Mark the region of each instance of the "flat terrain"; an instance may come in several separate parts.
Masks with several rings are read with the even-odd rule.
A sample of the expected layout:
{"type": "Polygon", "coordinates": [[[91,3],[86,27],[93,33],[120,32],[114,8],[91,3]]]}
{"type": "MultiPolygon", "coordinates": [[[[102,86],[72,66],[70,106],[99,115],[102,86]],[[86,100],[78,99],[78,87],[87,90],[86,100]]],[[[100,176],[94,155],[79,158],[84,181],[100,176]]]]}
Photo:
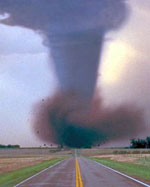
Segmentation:
{"type": "Polygon", "coordinates": [[[108,169],[101,166],[95,162],[85,158],[79,157],[81,158],[77,158],[78,165],[77,163],[76,165],[75,158],[71,158],[61,162],[61,163],[33,177],[17,186],[24,187],[36,186],[36,187],[40,186],[51,187],[84,187],[82,186],[89,187],[93,187],[91,186],[98,187],[141,187],[144,185],[139,184],[112,171],[108,169]],[[77,168],[79,163],[79,168],[77,168]]]}
{"type": "Polygon", "coordinates": [[[112,155],[128,155],[126,154],[131,155],[147,155],[149,154],[150,156],[150,149],[125,149],[121,148],[123,149],[119,148],[118,149],[116,148],[94,148],[92,149],[82,149],[79,151],[79,155],[80,154],[83,156],[102,156],[107,155],[105,156],[112,155]]]}
{"type": "Polygon", "coordinates": [[[19,169],[35,165],[41,163],[41,162],[50,160],[54,158],[59,158],[68,156],[72,155],[72,151],[56,149],[37,149],[30,149],[24,148],[26,149],[0,149],[0,174],[2,174],[13,171],[19,169]]]}
{"type": "Polygon", "coordinates": [[[11,187],[25,179],[56,163],[66,158],[71,157],[69,156],[73,154],[71,150],[62,150],[55,148],[56,149],[50,148],[52,149],[46,148],[38,148],[34,149],[30,148],[24,148],[22,149],[0,149],[0,187],[11,187]]]}
{"type": "Polygon", "coordinates": [[[144,166],[148,166],[150,169],[150,154],[121,154],[113,155],[109,154],[111,155],[96,155],[91,157],[93,158],[97,158],[101,160],[110,160],[116,162],[116,161],[122,163],[128,163],[140,165],[144,166]]]}
{"type": "Polygon", "coordinates": [[[91,158],[107,166],[122,172],[137,179],[150,184],[150,150],[148,149],[90,149],[82,149],[80,152],[80,154],[91,158]]]}
{"type": "Polygon", "coordinates": [[[108,186],[112,187],[137,186],[143,186],[143,185],[132,180],[122,176],[99,164],[98,162],[107,166],[130,176],[147,184],[150,184],[150,150],[141,150],[119,149],[81,149],[76,151],[69,149],[41,149],[17,149],[9,150],[11,149],[0,150],[0,186],[5,187],[12,187],[17,184],[20,184],[17,186],[42,186],[75,187],[81,187],[85,186],[90,187],[98,187],[102,186],[103,187],[108,186]],[[57,162],[63,161],[57,165],[53,166],[53,165],[59,163],[57,162]],[[31,180],[25,180],[29,178],[31,180]],[[42,171],[39,175],[38,173],[42,171]],[[19,183],[23,181],[23,183],[19,183]]]}
{"type": "Polygon", "coordinates": [[[0,158],[0,174],[1,174],[13,171],[18,169],[27,167],[35,165],[48,160],[53,159],[53,157],[51,156],[42,156],[44,157],[38,156],[40,157],[29,157],[13,158],[0,158]]]}

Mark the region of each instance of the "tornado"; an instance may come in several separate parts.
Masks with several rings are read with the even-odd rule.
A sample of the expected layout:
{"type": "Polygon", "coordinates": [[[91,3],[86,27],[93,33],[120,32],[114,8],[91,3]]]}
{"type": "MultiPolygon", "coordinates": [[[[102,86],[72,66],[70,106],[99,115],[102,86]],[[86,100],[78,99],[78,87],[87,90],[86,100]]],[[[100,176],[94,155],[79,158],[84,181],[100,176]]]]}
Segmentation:
{"type": "Polygon", "coordinates": [[[43,38],[43,42],[49,49],[50,54],[52,57],[59,84],[58,89],[53,97],[49,97],[40,102],[34,107],[34,111],[36,111],[35,119],[33,121],[33,127],[34,131],[42,140],[59,144],[71,147],[90,147],[98,143],[102,143],[109,140],[117,138],[129,137],[137,133],[140,125],[143,121],[141,111],[133,106],[132,107],[128,105],[109,109],[104,107],[102,99],[97,96],[96,91],[96,86],[98,74],[98,68],[100,65],[103,45],[106,33],[112,30],[118,29],[126,21],[128,14],[128,9],[125,0],[53,0],[0,0],[0,13],[3,14],[7,13],[9,17],[1,21],[4,24],[15,26],[16,25],[32,29],[35,31],[40,32],[43,38]]]}
{"type": "Polygon", "coordinates": [[[33,29],[42,33],[44,37],[44,44],[49,47],[54,64],[57,77],[59,81],[60,90],[63,92],[74,92],[77,94],[90,99],[93,95],[97,78],[97,73],[101,55],[104,38],[106,32],[113,29],[117,29],[123,23],[126,18],[127,10],[124,0],[75,0],[77,1],[69,0],[20,0],[1,0],[0,5],[0,13],[6,13],[11,14],[9,18],[1,21],[12,26],[17,25],[33,29]]]}

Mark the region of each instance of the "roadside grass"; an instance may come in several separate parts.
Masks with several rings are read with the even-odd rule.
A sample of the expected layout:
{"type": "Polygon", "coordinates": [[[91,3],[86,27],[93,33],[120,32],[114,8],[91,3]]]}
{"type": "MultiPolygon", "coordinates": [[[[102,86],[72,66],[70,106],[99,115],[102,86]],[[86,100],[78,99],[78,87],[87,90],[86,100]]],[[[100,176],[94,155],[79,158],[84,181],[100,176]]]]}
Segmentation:
{"type": "Polygon", "coordinates": [[[61,158],[57,158],[53,159],[45,161],[42,162],[33,166],[28,167],[24,168],[18,169],[14,171],[3,174],[0,175],[0,186],[3,187],[12,187],[17,184],[31,176],[43,170],[44,169],[49,167],[62,160],[64,159],[61,158]]]}
{"type": "MultiPolygon", "coordinates": [[[[108,158],[94,158],[96,157],[92,158],[90,156],[90,160],[91,159],[102,164],[114,169],[115,169],[126,174],[136,178],[139,179],[146,181],[150,181],[150,163],[149,165],[145,164],[143,164],[143,160],[142,160],[138,163],[122,162],[111,160],[108,158]]],[[[148,161],[149,162],[150,162],[149,158],[148,161]]]]}

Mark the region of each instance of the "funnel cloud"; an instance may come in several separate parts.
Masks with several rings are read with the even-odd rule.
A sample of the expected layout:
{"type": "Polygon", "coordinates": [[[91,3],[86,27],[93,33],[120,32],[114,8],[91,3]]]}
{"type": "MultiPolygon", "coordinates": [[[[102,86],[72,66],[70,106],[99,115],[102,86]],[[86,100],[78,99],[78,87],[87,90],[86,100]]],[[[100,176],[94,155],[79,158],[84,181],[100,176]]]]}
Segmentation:
{"type": "Polygon", "coordinates": [[[50,50],[59,84],[59,88],[57,92],[53,97],[46,99],[35,106],[36,114],[33,126],[35,132],[43,141],[52,142],[71,147],[86,147],[107,141],[107,140],[125,137],[131,137],[138,132],[139,127],[143,120],[141,111],[135,107],[129,105],[108,109],[103,106],[102,98],[95,96],[97,77],[105,35],[108,31],[117,29],[123,24],[127,17],[128,13],[127,5],[125,0],[75,0],[53,0],[49,1],[43,0],[0,0],[0,14],[9,14],[8,18],[1,20],[2,23],[14,26],[17,25],[24,27],[30,28],[41,33],[44,43],[50,50]]]}

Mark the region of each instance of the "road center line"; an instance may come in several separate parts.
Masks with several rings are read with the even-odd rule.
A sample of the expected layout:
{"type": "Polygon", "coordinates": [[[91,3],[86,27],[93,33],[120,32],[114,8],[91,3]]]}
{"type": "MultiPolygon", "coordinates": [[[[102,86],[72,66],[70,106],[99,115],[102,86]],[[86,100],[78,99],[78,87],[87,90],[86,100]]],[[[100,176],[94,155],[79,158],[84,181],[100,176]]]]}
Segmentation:
{"type": "Polygon", "coordinates": [[[75,160],[76,164],[75,168],[76,166],[76,187],[83,187],[83,184],[81,174],[79,163],[77,157],[75,160]]]}

